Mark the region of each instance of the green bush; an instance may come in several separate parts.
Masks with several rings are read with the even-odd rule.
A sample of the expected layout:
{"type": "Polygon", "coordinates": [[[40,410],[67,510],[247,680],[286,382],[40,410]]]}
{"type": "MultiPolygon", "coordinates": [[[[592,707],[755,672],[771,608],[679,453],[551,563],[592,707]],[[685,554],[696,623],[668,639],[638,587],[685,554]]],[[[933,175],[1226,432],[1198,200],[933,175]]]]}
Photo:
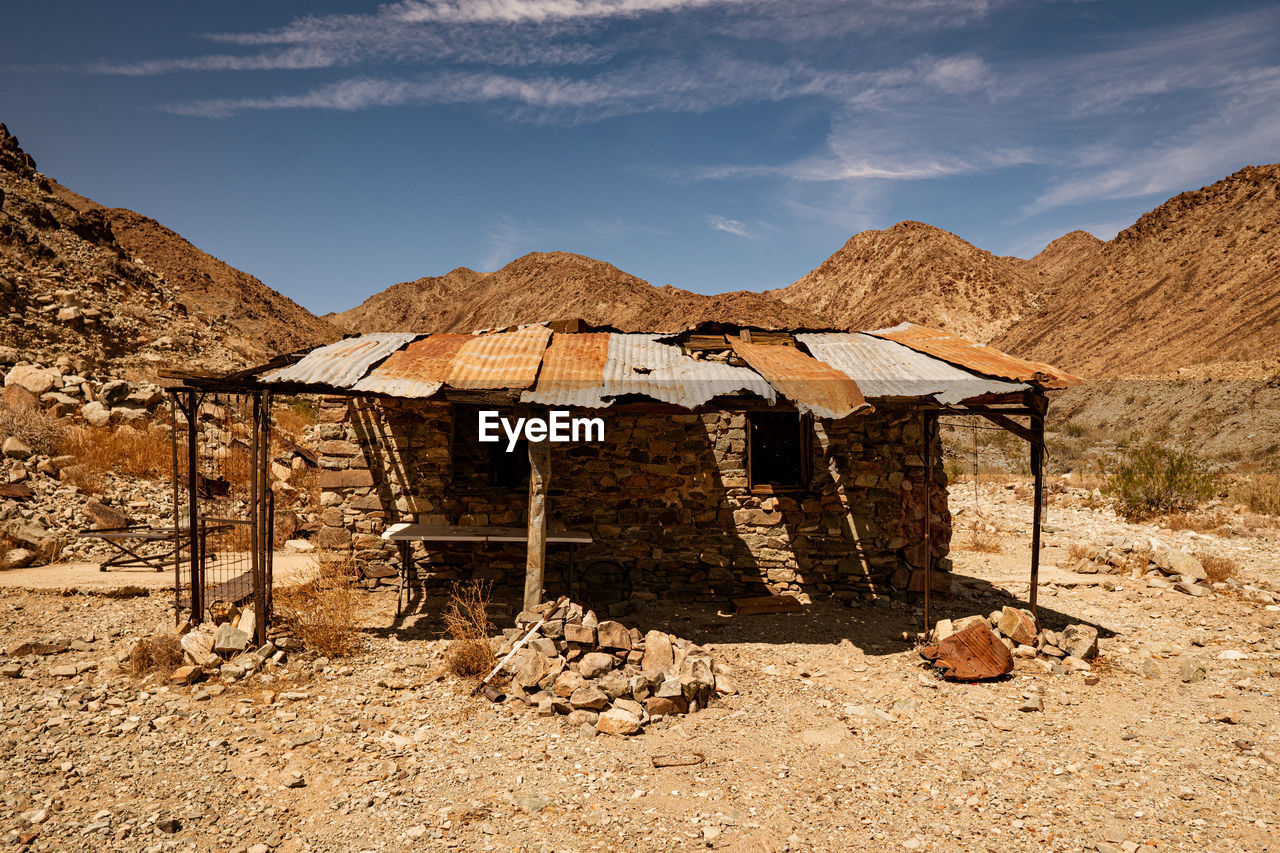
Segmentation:
{"type": "Polygon", "coordinates": [[[1156,515],[1193,510],[1203,501],[1213,497],[1217,490],[1218,477],[1208,463],[1183,450],[1177,450],[1148,442],[1124,455],[1106,479],[1106,491],[1115,498],[1117,513],[1131,521],[1141,520],[1156,515]]]}

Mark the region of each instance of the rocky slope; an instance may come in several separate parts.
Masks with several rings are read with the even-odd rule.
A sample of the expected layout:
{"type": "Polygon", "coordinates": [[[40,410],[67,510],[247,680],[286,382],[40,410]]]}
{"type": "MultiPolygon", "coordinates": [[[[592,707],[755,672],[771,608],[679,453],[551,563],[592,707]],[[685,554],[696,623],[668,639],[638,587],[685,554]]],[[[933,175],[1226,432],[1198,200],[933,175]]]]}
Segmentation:
{"type": "Polygon", "coordinates": [[[769,293],[787,303],[813,313],[834,326],[853,329],[873,328],[909,321],[949,330],[980,341],[988,341],[1017,321],[1022,314],[1036,306],[1039,277],[1027,262],[997,257],[944,230],[919,222],[905,221],[885,230],[860,232],[814,270],[788,287],[769,293]]]}
{"type": "Polygon", "coordinates": [[[356,307],[324,318],[342,329],[357,332],[388,331],[466,331],[548,319],[580,317],[595,325],[612,325],[624,331],[676,331],[705,320],[730,320],[764,327],[817,326],[823,322],[805,310],[758,293],[739,292],[707,296],[667,286],[660,289],[605,262],[566,252],[530,253],[489,274],[460,267],[444,275],[397,284],[373,296],[356,307]]]}
{"type": "Polygon", "coordinates": [[[35,161],[0,124],[0,340],[30,362],[48,366],[60,360],[77,374],[148,377],[158,368],[175,364],[213,369],[232,369],[260,360],[276,349],[289,350],[335,338],[337,333],[317,318],[252,278],[199,251],[170,230],[131,211],[107,209],[76,194],[36,171],[35,161]]]}
{"type": "Polygon", "coordinates": [[[994,346],[1031,358],[1048,361],[1091,377],[1165,373],[1196,364],[1274,359],[1280,355],[1280,216],[1280,164],[1245,168],[1207,187],[1178,195],[1144,216],[1092,254],[1078,254],[1080,246],[1057,253],[1069,261],[1045,260],[1041,269],[1058,271],[1040,307],[995,339],[994,346]]]}

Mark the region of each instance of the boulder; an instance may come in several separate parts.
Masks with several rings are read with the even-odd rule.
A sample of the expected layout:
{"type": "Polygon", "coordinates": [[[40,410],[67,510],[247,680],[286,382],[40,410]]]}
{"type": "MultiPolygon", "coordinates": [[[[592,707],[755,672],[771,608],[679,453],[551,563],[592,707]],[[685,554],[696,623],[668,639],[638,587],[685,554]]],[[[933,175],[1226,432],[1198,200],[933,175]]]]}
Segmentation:
{"type": "Polygon", "coordinates": [[[108,406],[114,406],[127,398],[130,392],[129,383],[123,380],[114,379],[103,383],[97,393],[98,399],[108,406]]]}
{"type": "Polygon", "coordinates": [[[248,645],[250,640],[249,634],[240,630],[228,622],[219,626],[214,641],[213,652],[232,654],[244,651],[248,645]]]}
{"type": "Polygon", "coordinates": [[[1195,580],[1207,580],[1207,574],[1201,563],[1196,557],[1181,551],[1169,551],[1167,559],[1169,574],[1189,577],[1195,580]]]}
{"type": "Polygon", "coordinates": [[[7,551],[0,559],[0,569],[13,569],[26,567],[36,560],[38,553],[26,548],[15,548],[7,551]]]}
{"type": "Polygon", "coordinates": [[[557,676],[551,690],[556,697],[567,698],[572,696],[574,692],[586,685],[586,681],[580,673],[572,670],[565,670],[557,676]]]}
{"type": "Polygon", "coordinates": [[[672,673],[674,668],[674,651],[668,635],[662,631],[651,630],[645,636],[645,650],[641,665],[643,674],[651,681],[655,681],[672,673]]]}
{"type": "Polygon", "coordinates": [[[585,709],[599,711],[609,707],[610,699],[598,686],[588,684],[578,689],[569,697],[569,702],[573,709],[578,710],[585,709]]]}
{"type": "Polygon", "coordinates": [[[613,669],[616,661],[615,656],[599,652],[592,652],[583,656],[578,665],[578,669],[582,676],[588,679],[598,678],[613,669]]]}
{"type": "Polygon", "coordinates": [[[622,624],[615,621],[606,621],[600,623],[597,627],[598,644],[601,648],[612,649],[630,650],[632,646],[632,640],[629,632],[622,624]]]}
{"type": "Polygon", "coordinates": [[[108,425],[110,421],[110,409],[98,401],[92,401],[83,405],[80,409],[80,413],[84,420],[90,425],[96,427],[104,427],[108,425]]]}
{"type": "Polygon", "coordinates": [[[129,524],[129,519],[126,514],[115,508],[106,505],[95,499],[90,499],[85,505],[84,509],[87,515],[92,519],[94,527],[101,529],[107,529],[124,527],[129,524]]]}
{"type": "Polygon", "coordinates": [[[0,445],[0,451],[6,457],[19,460],[24,460],[29,458],[33,453],[32,448],[24,441],[16,436],[10,436],[4,440],[2,445],[0,445]]]}
{"type": "Polygon", "coordinates": [[[60,374],[57,370],[26,365],[19,365],[14,367],[6,374],[4,382],[5,386],[19,385],[38,397],[58,385],[60,374]]]}
{"type": "Polygon", "coordinates": [[[611,708],[601,714],[596,725],[596,730],[602,733],[616,735],[630,735],[638,733],[641,729],[640,718],[632,712],[619,708],[611,708]]]}
{"type": "Polygon", "coordinates": [[[563,629],[564,639],[569,642],[572,642],[587,646],[594,646],[596,643],[596,630],[591,627],[576,624],[566,623],[563,629]]]}
{"type": "Polygon", "coordinates": [[[1059,635],[1057,645],[1066,655],[1083,660],[1088,660],[1096,657],[1098,650],[1098,633],[1095,627],[1079,624],[1068,625],[1059,635]]]}
{"type": "Polygon", "coordinates": [[[1000,632],[1016,644],[1023,645],[1034,645],[1037,632],[1034,618],[1028,610],[1005,606],[1001,612],[997,625],[1000,632]]]}
{"type": "Polygon", "coordinates": [[[673,698],[657,697],[650,697],[644,700],[644,705],[650,716],[667,716],[687,713],[688,709],[687,701],[682,697],[673,698]]]}

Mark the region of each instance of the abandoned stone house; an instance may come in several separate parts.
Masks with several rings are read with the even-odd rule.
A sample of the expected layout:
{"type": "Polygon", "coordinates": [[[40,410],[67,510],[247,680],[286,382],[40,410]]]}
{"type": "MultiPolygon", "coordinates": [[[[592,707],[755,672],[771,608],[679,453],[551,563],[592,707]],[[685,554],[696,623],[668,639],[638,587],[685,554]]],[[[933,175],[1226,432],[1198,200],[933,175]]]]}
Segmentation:
{"type": "Polygon", "coordinates": [[[565,592],[595,603],[640,596],[700,600],[785,591],[852,599],[946,585],[951,524],[937,427],[940,413],[986,416],[1029,440],[1038,473],[1047,389],[1079,381],[1060,371],[910,323],[873,332],[769,331],[717,323],[677,334],[625,334],[572,321],[471,334],[381,333],[348,338],[240,375],[239,386],[264,395],[321,394],[319,462],[323,526],[315,540],[323,549],[349,550],[371,576],[388,576],[388,566],[411,566],[425,579],[479,578],[526,589],[526,599],[565,592]],[[526,428],[523,437],[481,442],[482,417],[535,418],[556,410],[601,422],[604,435],[552,443],[526,428]]]}

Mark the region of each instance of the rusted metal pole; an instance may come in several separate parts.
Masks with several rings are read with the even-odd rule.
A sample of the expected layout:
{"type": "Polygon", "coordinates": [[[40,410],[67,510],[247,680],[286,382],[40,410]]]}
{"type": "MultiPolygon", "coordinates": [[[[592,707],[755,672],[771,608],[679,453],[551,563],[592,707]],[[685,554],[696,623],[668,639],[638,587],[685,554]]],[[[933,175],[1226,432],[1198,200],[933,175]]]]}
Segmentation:
{"type": "Polygon", "coordinates": [[[548,441],[529,441],[528,446],[530,465],[526,577],[523,606],[525,610],[529,610],[541,603],[543,595],[545,564],[546,536],[546,499],[550,476],[550,446],[548,441]]]}
{"type": "Polygon", "coordinates": [[[932,577],[932,543],[931,528],[933,476],[932,436],[937,419],[935,414],[924,412],[924,449],[922,455],[925,467],[924,478],[924,610],[923,618],[926,640],[931,629],[930,608],[932,577]]]}
{"type": "Polygon", "coordinates": [[[198,418],[198,404],[195,390],[187,393],[187,406],[185,410],[187,422],[188,526],[190,541],[190,601],[193,625],[203,622],[204,607],[203,596],[203,556],[202,537],[199,529],[198,492],[198,447],[197,440],[198,418]]]}
{"type": "Polygon", "coordinates": [[[259,450],[258,463],[261,516],[259,531],[259,592],[255,599],[255,643],[259,645],[265,642],[267,633],[271,592],[271,571],[274,540],[274,504],[270,476],[270,394],[261,391],[256,397],[259,402],[258,438],[259,450]]]}
{"type": "Polygon", "coordinates": [[[1043,414],[1036,414],[1031,417],[1032,438],[1031,449],[1031,465],[1034,483],[1032,544],[1029,599],[1031,612],[1038,625],[1037,601],[1042,519],[1044,446],[1045,420],[1043,414]]]}
{"type": "Polygon", "coordinates": [[[262,582],[261,541],[261,517],[265,504],[260,493],[261,485],[259,457],[262,452],[261,443],[261,397],[256,392],[252,397],[251,415],[252,433],[250,460],[250,542],[251,576],[253,580],[253,596],[256,634],[258,618],[262,615],[261,606],[263,594],[262,582]]]}
{"type": "Polygon", "coordinates": [[[178,393],[170,390],[169,397],[171,408],[171,473],[174,544],[174,604],[175,624],[179,618],[181,608],[180,604],[182,549],[183,532],[182,534],[179,485],[177,415],[178,411],[178,393]]]}

